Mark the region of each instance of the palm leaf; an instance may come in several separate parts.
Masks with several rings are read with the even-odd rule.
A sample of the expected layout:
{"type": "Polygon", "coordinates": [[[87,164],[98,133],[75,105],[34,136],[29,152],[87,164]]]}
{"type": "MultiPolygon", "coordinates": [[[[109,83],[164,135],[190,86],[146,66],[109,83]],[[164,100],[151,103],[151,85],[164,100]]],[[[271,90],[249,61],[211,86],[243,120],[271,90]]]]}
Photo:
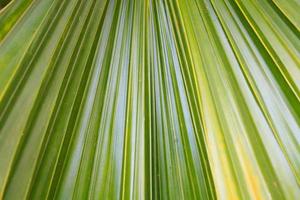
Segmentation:
{"type": "Polygon", "coordinates": [[[268,0],[262,1],[244,0],[99,0],[17,0],[10,2],[1,0],[0,24],[0,199],[216,199],[297,199],[300,195],[300,32],[299,15],[300,3],[296,0],[268,0]]]}

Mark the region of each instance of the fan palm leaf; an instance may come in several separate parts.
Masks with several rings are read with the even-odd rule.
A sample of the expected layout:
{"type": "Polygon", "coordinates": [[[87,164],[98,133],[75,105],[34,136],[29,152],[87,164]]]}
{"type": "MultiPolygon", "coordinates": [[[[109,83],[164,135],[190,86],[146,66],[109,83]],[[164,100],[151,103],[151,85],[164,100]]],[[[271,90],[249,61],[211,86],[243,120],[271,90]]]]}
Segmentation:
{"type": "Polygon", "coordinates": [[[1,0],[0,23],[0,199],[281,199],[297,199],[300,194],[300,3],[296,0],[120,0],[17,0],[10,2],[1,0]]]}

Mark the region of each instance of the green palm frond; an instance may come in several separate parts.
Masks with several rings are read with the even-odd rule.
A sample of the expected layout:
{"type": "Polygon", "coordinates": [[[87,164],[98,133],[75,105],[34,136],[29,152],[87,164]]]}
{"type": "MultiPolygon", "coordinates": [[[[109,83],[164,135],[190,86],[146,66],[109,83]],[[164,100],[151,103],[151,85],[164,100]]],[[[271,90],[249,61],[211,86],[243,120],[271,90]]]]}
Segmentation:
{"type": "Polygon", "coordinates": [[[67,0],[15,0],[11,2],[0,1],[2,6],[6,5],[0,12],[0,199],[253,199],[296,199],[300,196],[300,2],[295,0],[67,0]]]}

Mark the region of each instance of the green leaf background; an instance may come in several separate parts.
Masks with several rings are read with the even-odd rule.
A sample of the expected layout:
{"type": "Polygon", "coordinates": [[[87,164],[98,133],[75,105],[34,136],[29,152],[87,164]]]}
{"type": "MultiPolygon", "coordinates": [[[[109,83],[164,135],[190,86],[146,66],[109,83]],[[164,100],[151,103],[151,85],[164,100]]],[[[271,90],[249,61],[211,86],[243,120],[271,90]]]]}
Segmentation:
{"type": "MultiPolygon", "coordinates": [[[[0,10],[0,199],[215,199],[284,199],[291,200],[300,198],[300,0],[14,0],[0,10]]],[[[0,1],[2,6],[8,2],[0,1]]]]}

